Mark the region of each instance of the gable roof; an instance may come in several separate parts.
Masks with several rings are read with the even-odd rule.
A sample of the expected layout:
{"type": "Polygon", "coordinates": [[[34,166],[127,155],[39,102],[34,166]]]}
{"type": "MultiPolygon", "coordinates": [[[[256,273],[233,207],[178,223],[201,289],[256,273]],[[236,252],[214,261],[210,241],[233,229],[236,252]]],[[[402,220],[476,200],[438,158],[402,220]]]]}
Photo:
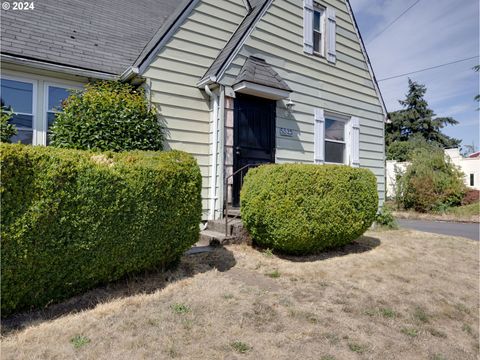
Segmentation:
{"type": "MultiPolygon", "coordinates": [[[[197,85],[200,87],[207,84],[215,83],[221,77],[228,66],[238,53],[246,40],[255,27],[258,22],[263,16],[273,0],[248,0],[252,8],[230,39],[224,48],[217,57],[197,85]]],[[[365,59],[369,73],[371,77],[386,120],[388,117],[387,109],[376,78],[362,37],[349,0],[345,0],[347,8],[349,13],[359,41],[361,49],[365,59]]]]}
{"type": "Polygon", "coordinates": [[[282,79],[278,73],[274,71],[272,67],[263,59],[257,58],[259,57],[249,56],[245,62],[239,74],[235,80],[235,85],[244,81],[269,87],[288,91],[292,91],[285,81],[282,79]]]}
{"type": "Polygon", "coordinates": [[[350,2],[350,0],[346,0],[346,4],[356,32],[359,40],[362,52],[365,58],[370,75],[375,88],[375,92],[376,92],[381,104],[384,116],[385,116],[385,121],[389,121],[389,115],[386,107],[385,102],[381,93],[371,62],[362,37],[352,8],[350,2]]]}
{"type": "Polygon", "coordinates": [[[240,24],[227,43],[201,79],[198,84],[200,86],[209,83],[215,82],[224,70],[230,59],[234,57],[245,40],[249,35],[268,7],[272,0],[249,0],[251,9],[240,24]]]}
{"type": "Polygon", "coordinates": [[[140,1],[122,0],[42,0],[35,3],[35,9],[26,11],[2,11],[1,27],[2,39],[1,53],[10,57],[26,59],[114,75],[119,75],[134,63],[157,31],[177,12],[183,9],[190,0],[144,0],[140,1]]]}

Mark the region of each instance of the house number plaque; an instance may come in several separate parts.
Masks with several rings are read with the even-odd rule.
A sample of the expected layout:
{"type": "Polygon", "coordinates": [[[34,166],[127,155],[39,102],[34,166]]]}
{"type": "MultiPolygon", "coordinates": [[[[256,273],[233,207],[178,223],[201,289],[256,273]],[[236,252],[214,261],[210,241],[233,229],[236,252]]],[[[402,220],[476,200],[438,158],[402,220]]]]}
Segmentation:
{"type": "Polygon", "coordinates": [[[292,137],[293,135],[293,129],[285,128],[280,128],[280,134],[281,136],[292,137]]]}

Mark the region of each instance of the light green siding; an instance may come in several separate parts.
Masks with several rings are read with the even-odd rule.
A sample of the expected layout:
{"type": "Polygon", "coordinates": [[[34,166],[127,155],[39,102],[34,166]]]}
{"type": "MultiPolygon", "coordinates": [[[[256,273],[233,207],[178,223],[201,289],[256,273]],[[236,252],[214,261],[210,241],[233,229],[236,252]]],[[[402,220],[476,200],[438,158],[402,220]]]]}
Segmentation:
{"type": "Polygon", "coordinates": [[[294,0],[274,0],[272,5],[244,45],[239,53],[227,70],[222,80],[223,85],[231,86],[240,69],[249,55],[257,56],[265,59],[289,85],[293,91],[291,98],[295,105],[292,111],[286,110],[285,101],[277,101],[277,113],[276,162],[314,162],[314,108],[322,108],[329,112],[358,117],[360,121],[360,166],[371,169],[377,177],[380,200],[384,200],[385,187],[384,180],[384,114],[364,57],[359,40],[346,5],[345,0],[334,0],[318,1],[321,5],[335,8],[337,24],[336,37],[336,48],[337,60],[335,64],[328,63],[324,58],[305,54],[303,50],[303,2],[294,0]],[[294,129],[294,137],[282,137],[279,133],[279,127],[294,129]]]}
{"type": "Polygon", "coordinates": [[[204,219],[207,216],[210,196],[209,191],[212,173],[211,164],[211,155],[213,151],[212,136],[211,102],[205,92],[197,88],[198,82],[224,46],[247,12],[241,0],[202,0],[142,75],[145,79],[151,101],[158,108],[161,119],[167,128],[167,148],[187,151],[195,156],[200,166],[203,178],[203,188],[202,192],[204,219]]]}

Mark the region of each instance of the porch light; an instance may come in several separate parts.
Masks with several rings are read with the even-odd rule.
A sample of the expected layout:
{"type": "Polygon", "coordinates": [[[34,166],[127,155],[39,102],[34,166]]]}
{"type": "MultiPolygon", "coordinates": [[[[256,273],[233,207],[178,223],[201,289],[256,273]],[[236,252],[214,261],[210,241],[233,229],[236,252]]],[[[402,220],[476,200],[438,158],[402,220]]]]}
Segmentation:
{"type": "Polygon", "coordinates": [[[295,105],[295,104],[289,96],[288,101],[286,104],[286,106],[288,110],[292,110],[295,105]]]}

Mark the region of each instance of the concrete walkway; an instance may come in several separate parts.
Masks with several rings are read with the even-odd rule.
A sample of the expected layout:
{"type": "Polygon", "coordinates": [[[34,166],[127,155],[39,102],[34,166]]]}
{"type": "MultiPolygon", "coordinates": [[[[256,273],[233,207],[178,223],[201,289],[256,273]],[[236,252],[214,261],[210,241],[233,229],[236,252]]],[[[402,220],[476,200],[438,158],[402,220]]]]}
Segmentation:
{"type": "Polygon", "coordinates": [[[454,236],[458,236],[467,238],[479,241],[479,223],[460,223],[452,222],[436,221],[418,220],[396,219],[400,227],[412,229],[420,231],[440,234],[454,236]]]}

